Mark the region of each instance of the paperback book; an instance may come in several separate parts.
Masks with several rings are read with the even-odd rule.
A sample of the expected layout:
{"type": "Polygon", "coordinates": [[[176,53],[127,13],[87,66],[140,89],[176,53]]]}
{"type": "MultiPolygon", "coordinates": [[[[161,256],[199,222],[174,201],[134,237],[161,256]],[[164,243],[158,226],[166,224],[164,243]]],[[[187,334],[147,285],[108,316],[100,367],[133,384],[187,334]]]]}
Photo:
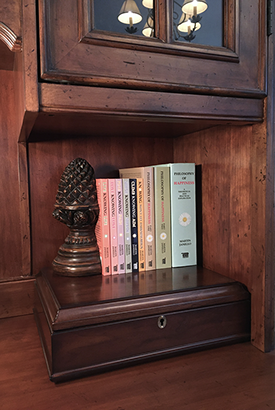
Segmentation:
{"type": "Polygon", "coordinates": [[[110,235],[111,258],[111,273],[114,274],[118,274],[118,253],[117,230],[117,217],[116,194],[116,180],[114,179],[108,179],[109,201],[110,213],[109,211],[110,235]]]}
{"type": "Polygon", "coordinates": [[[124,242],[125,264],[125,272],[128,273],[132,272],[132,253],[131,232],[131,228],[130,205],[130,185],[129,180],[128,178],[124,178],[123,180],[122,178],[123,192],[123,200],[124,222],[124,242]]]}
{"type": "Polygon", "coordinates": [[[138,234],[137,207],[137,180],[135,179],[130,179],[130,206],[131,226],[131,230],[132,252],[132,272],[137,273],[135,272],[139,272],[138,248],[138,234]]]}
{"type": "Polygon", "coordinates": [[[123,191],[122,180],[120,179],[115,179],[116,183],[116,192],[117,224],[117,239],[118,261],[118,274],[125,273],[125,268],[124,235],[124,223],[123,200],[123,191]]]}
{"type": "Polygon", "coordinates": [[[120,177],[125,178],[143,178],[143,197],[144,219],[144,238],[145,260],[145,270],[151,270],[155,269],[155,221],[154,188],[154,169],[151,165],[147,167],[137,167],[121,169],[119,171],[120,177]]]}
{"type": "Polygon", "coordinates": [[[111,271],[110,258],[110,237],[109,214],[108,187],[108,179],[97,179],[96,182],[98,200],[99,208],[99,216],[98,221],[95,228],[95,232],[99,249],[102,269],[102,275],[109,275],[111,271]]]}
{"type": "Polygon", "coordinates": [[[156,257],[156,269],[167,268],[171,268],[171,230],[170,207],[170,180],[169,167],[166,165],[158,165],[154,166],[155,200],[155,223],[156,257]]]}

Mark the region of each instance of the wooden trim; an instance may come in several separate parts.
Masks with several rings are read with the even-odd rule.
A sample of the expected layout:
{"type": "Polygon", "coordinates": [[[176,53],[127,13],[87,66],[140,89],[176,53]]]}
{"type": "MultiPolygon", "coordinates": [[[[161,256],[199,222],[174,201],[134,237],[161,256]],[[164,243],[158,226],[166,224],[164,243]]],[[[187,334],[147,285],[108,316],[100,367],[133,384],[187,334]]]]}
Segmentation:
{"type": "MultiPolygon", "coordinates": [[[[266,181],[266,214],[265,229],[266,233],[265,248],[265,253],[266,257],[265,262],[265,294],[264,307],[265,313],[264,317],[265,351],[269,351],[275,349],[275,335],[274,331],[275,313],[274,299],[275,293],[275,255],[274,251],[275,241],[275,216],[274,212],[275,204],[275,135],[274,121],[275,93],[274,68],[275,66],[274,55],[274,35],[268,36],[268,57],[267,61],[268,65],[268,80],[267,85],[268,89],[267,106],[267,120],[266,124],[267,130],[267,148],[266,152],[267,158],[266,181]]],[[[273,20],[273,25],[275,28],[275,17],[273,12],[272,16],[273,20]]]]}
{"type": "Polygon", "coordinates": [[[31,253],[30,224],[29,201],[29,189],[28,170],[27,147],[25,143],[18,143],[18,174],[19,183],[20,217],[21,243],[22,257],[21,274],[24,276],[29,276],[31,273],[31,253]]]}
{"type": "Polygon", "coordinates": [[[165,93],[145,91],[135,91],[120,89],[112,89],[97,87],[90,87],[40,83],[41,111],[48,112],[74,112],[115,115],[119,116],[130,117],[137,116],[166,119],[188,120],[195,119],[257,122],[262,120],[263,116],[263,101],[249,98],[240,98],[236,99],[229,97],[198,95],[190,94],[187,96],[183,94],[165,93]]]}
{"type": "Polygon", "coordinates": [[[15,280],[11,282],[0,282],[0,298],[1,302],[0,307],[0,319],[25,315],[32,314],[34,305],[34,278],[29,278],[24,280],[15,280]]]}
{"type": "Polygon", "coordinates": [[[7,25],[0,21],[0,38],[12,52],[21,52],[22,50],[22,39],[13,32],[7,25]]]}

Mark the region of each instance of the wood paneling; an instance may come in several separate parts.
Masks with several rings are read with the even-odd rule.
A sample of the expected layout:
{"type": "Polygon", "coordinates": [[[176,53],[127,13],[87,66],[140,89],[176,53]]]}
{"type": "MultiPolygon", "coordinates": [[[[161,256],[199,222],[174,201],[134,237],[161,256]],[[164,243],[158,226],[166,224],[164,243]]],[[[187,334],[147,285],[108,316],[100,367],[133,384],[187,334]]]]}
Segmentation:
{"type": "Polygon", "coordinates": [[[0,71],[0,82],[1,86],[0,99],[0,170],[1,174],[0,185],[0,207],[1,211],[0,218],[1,245],[0,250],[0,279],[6,279],[10,277],[18,277],[23,274],[22,261],[22,254],[20,222],[20,213],[21,201],[19,189],[18,160],[17,131],[18,131],[17,124],[13,117],[15,110],[16,103],[15,98],[15,92],[13,82],[13,72],[9,71],[0,71]]]}
{"type": "Polygon", "coordinates": [[[27,316],[19,318],[1,320],[0,356],[1,370],[0,375],[1,397],[1,410],[28,410],[33,409],[46,410],[50,409],[69,410],[116,410],[120,409],[129,410],[173,410],[177,409],[186,410],[254,410],[275,408],[275,391],[274,387],[275,369],[275,353],[263,354],[248,343],[234,345],[145,364],[56,385],[49,381],[48,375],[42,350],[33,317],[27,316]]]}
{"type": "MultiPolygon", "coordinates": [[[[265,298],[265,290],[264,285],[267,280],[265,269],[265,247],[266,243],[265,230],[266,206],[266,132],[265,124],[257,126],[214,128],[175,140],[175,161],[193,161],[202,165],[202,196],[203,252],[203,266],[231,277],[244,283],[252,293],[252,342],[263,351],[272,338],[272,329],[267,336],[262,330],[265,326],[264,316],[265,298]]],[[[269,286],[273,286],[272,278],[269,277],[269,286]]]]}
{"type": "Polygon", "coordinates": [[[94,167],[96,178],[118,176],[118,168],[147,165],[173,161],[173,140],[169,138],[141,138],[123,137],[119,138],[105,137],[98,137],[92,134],[89,138],[77,138],[58,141],[30,143],[29,148],[30,182],[32,219],[32,239],[33,273],[35,274],[45,266],[50,266],[60,246],[69,232],[67,227],[52,217],[58,185],[63,171],[70,161],[78,157],[83,157],[94,167]]]}
{"type": "Polygon", "coordinates": [[[252,126],[245,127],[218,127],[196,133],[175,140],[175,162],[194,162],[202,165],[202,196],[203,250],[203,265],[213,270],[230,276],[244,283],[251,289],[251,226],[252,222],[251,207],[251,173],[252,165],[250,157],[252,133],[252,126]]]}

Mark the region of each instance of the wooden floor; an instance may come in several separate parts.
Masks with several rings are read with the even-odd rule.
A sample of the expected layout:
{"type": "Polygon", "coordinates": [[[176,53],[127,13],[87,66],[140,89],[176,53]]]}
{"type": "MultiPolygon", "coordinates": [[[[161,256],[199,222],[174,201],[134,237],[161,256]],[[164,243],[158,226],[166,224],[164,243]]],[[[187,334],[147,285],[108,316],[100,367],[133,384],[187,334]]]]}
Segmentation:
{"type": "Polygon", "coordinates": [[[275,409],[275,353],[263,354],[248,343],[184,355],[111,372],[56,385],[49,380],[40,342],[33,317],[25,316],[0,320],[0,410],[87,410],[144,410],[148,409],[225,410],[256,410],[275,409]]]}

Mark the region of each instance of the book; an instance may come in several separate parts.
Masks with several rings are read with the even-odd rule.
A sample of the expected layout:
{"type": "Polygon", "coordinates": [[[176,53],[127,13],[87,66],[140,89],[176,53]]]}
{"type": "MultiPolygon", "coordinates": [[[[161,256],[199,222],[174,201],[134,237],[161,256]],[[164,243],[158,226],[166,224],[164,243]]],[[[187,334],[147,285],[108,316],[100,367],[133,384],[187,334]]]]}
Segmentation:
{"type": "Polygon", "coordinates": [[[166,165],[158,165],[154,166],[154,181],[155,203],[155,231],[156,253],[156,269],[167,268],[171,268],[172,264],[171,259],[171,234],[170,205],[170,176],[169,167],[166,165]]]}
{"type": "Polygon", "coordinates": [[[128,178],[124,178],[123,180],[122,178],[123,192],[123,200],[124,222],[124,243],[125,265],[125,272],[128,273],[132,272],[132,253],[131,232],[131,228],[130,205],[130,189],[129,180],[128,178]]]}
{"type": "Polygon", "coordinates": [[[145,257],[144,224],[144,214],[143,193],[143,179],[141,178],[137,178],[137,211],[138,233],[138,245],[139,267],[139,272],[144,271],[145,271],[145,257]]]}
{"type": "Polygon", "coordinates": [[[110,237],[109,214],[108,187],[108,179],[96,179],[97,194],[99,207],[99,216],[98,221],[95,228],[95,232],[99,249],[100,256],[102,269],[102,275],[109,275],[111,271],[110,250],[110,237]]]}
{"type": "Polygon", "coordinates": [[[117,217],[116,194],[116,179],[108,179],[109,206],[110,212],[109,210],[110,236],[111,261],[111,274],[117,274],[118,272],[118,255],[117,232],[117,217]]]}
{"type": "Polygon", "coordinates": [[[171,215],[171,238],[172,260],[172,267],[177,267],[195,265],[197,264],[196,228],[196,220],[195,175],[195,163],[175,163],[173,164],[169,164],[170,174],[171,215]]]}
{"type": "Polygon", "coordinates": [[[124,240],[124,223],[123,200],[123,191],[122,180],[120,179],[115,179],[116,183],[116,198],[117,220],[117,239],[118,261],[118,274],[125,273],[125,263],[124,240]]]}
{"type": "Polygon", "coordinates": [[[132,272],[134,273],[139,272],[138,248],[138,230],[137,223],[138,225],[137,218],[137,180],[131,178],[130,181],[130,205],[131,227],[131,231],[132,253],[132,272]]]}
{"type": "Polygon", "coordinates": [[[154,188],[154,169],[151,165],[146,167],[137,167],[121,169],[119,171],[120,177],[125,178],[143,178],[143,182],[144,224],[144,233],[145,255],[145,270],[151,270],[155,269],[155,221],[154,188]]]}

